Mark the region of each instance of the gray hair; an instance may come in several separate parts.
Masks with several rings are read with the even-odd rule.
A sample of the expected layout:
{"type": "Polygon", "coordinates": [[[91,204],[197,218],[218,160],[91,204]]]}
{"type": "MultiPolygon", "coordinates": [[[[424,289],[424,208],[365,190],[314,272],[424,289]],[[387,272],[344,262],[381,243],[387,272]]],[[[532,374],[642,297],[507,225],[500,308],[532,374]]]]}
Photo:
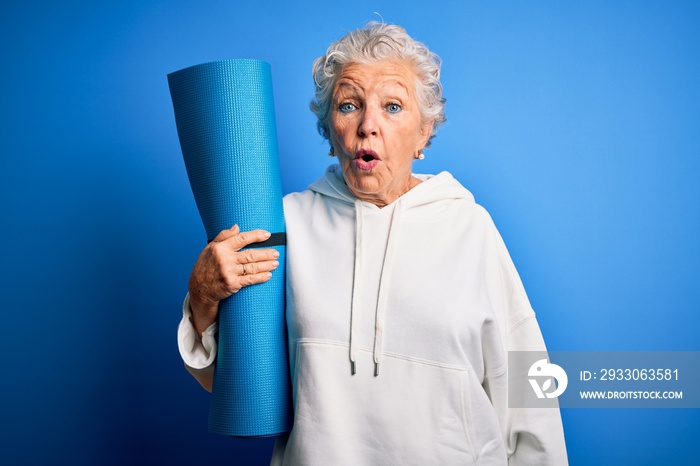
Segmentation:
{"type": "Polygon", "coordinates": [[[330,139],[329,116],[334,86],[344,67],[350,64],[368,64],[388,60],[402,60],[412,64],[417,77],[415,89],[423,123],[433,119],[433,126],[426,147],[430,145],[439,125],[445,122],[444,108],[445,100],[442,96],[442,85],[440,81],[441,58],[431,51],[422,43],[411,38],[402,27],[376,22],[368,22],[363,29],[357,29],[349,32],[338,41],[331,44],[324,55],[316,59],[313,64],[313,75],[316,88],[314,98],[309,105],[317,118],[317,127],[320,134],[326,139],[330,139]]]}

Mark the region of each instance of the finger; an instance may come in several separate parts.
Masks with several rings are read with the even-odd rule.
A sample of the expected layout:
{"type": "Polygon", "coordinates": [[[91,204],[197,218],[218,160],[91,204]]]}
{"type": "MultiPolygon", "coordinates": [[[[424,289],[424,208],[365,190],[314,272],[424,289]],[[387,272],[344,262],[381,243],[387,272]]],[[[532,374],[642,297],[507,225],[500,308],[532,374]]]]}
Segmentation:
{"type": "Polygon", "coordinates": [[[279,252],[274,249],[262,249],[253,248],[242,251],[236,253],[236,262],[240,264],[246,264],[264,261],[269,261],[276,260],[279,256],[279,252]]]}
{"type": "Polygon", "coordinates": [[[273,261],[252,262],[254,263],[241,264],[241,266],[243,273],[242,275],[255,275],[272,271],[279,267],[279,262],[272,260],[273,261]]]}
{"type": "Polygon", "coordinates": [[[215,242],[219,242],[224,241],[237,234],[240,232],[240,227],[236,224],[237,225],[233,225],[230,229],[223,230],[211,241],[215,242]]]}
{"type": "Polygon", "coordinates": [[[241,285],[241,287],[251,286],[252,285],[266,282],[270,280],[272,276],[272,273],[268,271],[268,272],[257,273],[255,274],[251,274],[239,277],[239,282],[241,285]]]}
{"type": "Polygon", "coordinates": [[[254,243],[263,242],[270,238],[271,234],[267,231],[258,229],[240,233],[227,238],[227,242],[236,250],[244,248],[254,243]]]}

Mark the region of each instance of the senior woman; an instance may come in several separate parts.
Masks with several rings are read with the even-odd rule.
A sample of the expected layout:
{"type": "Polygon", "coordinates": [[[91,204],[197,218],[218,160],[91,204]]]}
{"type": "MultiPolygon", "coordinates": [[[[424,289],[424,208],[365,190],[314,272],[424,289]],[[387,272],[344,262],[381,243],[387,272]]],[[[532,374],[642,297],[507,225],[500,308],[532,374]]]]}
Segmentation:
{"type": "MultiPolygon", "coordinates": [[[[557,409],[509,409],[507,405],[507,351],[546,349],[535,316],[507,250],[486,211],[474,202],[473,196],[446,171],[434,176],[412,174],[413,161],[420,158],[444,118],[439,58],[397,26],[371,23],[333,43],[312,67],[317,92],[311,106],[318,119],[318,128],[338,162],[304,192],[286,195],[284,202],[287,237],[287,320],[294,403],[294,422],[291,434],[277,439],[271,464],[288,465],[566,465],[567,461],[560,415],[557,409]]],[[[252,243],[265,240],[270,233],[261,230],[242,232],[235,226],[222,232],[202,252],[193,269],[179,333],[181,353],[188,368],[206,389],[211,387],[216,345],[215,338],[218,302],[244,287],[267,281],[278,265],[275,250],[239,250],[252,243]]]]}

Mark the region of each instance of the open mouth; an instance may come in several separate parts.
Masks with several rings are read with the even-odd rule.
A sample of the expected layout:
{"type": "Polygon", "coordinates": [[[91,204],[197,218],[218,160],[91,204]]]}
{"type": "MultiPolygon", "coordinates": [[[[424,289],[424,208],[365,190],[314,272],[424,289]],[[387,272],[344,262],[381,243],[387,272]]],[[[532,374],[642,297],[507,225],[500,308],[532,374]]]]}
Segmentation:
{"type": "Polygon", "coordinates": [[[355,155],[355,159],[361,159],[365,161],[365,162],[369,162],[376,159],[376,160],[380,159],[377,153],[371,149],[361,149],[357,151],[355,155]]]}
{"type": "Polygon", "coordinates": [[[379,157],[376,152],[370,149],[360,149],[356,154],[354,160],[357,167],[361,170],[370,170],[374,168],[380,161],[379,157]]]}

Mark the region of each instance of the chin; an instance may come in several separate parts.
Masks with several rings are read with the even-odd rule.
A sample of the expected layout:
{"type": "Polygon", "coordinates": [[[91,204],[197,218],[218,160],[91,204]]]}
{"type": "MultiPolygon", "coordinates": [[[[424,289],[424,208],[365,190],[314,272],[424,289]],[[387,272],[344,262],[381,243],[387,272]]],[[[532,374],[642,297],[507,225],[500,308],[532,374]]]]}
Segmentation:
{"type": "Polygon", "coordinates": [[[352,192],[369,195],[376,195],[380,190],[379,184],[375,178],[371,173],[365,173],[358,175],[352,175],[345,179],[352,192]]]}

